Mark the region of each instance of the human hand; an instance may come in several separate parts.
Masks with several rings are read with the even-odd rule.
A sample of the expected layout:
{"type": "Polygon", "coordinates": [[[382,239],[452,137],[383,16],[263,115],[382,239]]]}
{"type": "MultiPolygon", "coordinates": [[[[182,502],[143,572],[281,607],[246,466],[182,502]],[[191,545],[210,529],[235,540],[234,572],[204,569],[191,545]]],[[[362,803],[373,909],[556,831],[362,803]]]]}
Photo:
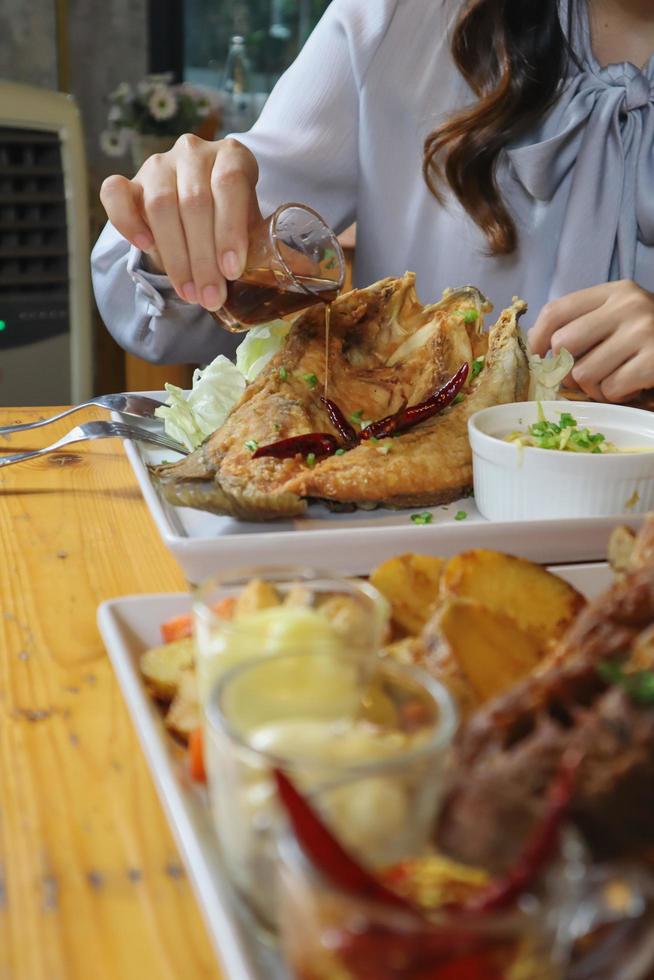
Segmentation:
{"type": "Polygon", "coordinates": [[[119,175],[110,176],[103,183],[100,196],[110,221],[125,238],[148,255],[150,268],[166,273],[179,296],[190,303],[198,303],[209,310],[221,309],[226,296],[226,280],[235,280],[241,275],[246,263],[249,229],[261,219],[255,188],[258,177],[258,168],[255,158],[247,148],[234,139],[209,142],[191,134],[180,136],[171,151],[149,157],[132,180],[119,175]]]}
{"type": "Polygon", "coordinates": [[[575,357],[575,365],[571,373],[572,381],[587,395],[598,401],[620,402],[629,399],[645,389],[654,387],[654,295],[629,279],[599,285],[566,295],[545,305],[528,335],[530,349],[543,357],[550,348],[554,354],[564,347],[575,357]]]}

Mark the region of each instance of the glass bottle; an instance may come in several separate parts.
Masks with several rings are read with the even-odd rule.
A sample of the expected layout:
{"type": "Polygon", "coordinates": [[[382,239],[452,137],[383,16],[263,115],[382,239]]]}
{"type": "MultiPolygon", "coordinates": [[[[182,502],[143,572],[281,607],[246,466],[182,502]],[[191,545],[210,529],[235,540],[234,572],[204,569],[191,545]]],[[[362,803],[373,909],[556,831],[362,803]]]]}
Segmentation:
{"type": "Polygon", "coordinates": [[[251,70],[245,47],[245,42],[243,36],[236,36],[232,37],[226,62],[223,83],[224,106],[223,127],[225,134],[244,132],[250,129],[254,121],[253,104],[253,94],[251,88],[251,70]]]}

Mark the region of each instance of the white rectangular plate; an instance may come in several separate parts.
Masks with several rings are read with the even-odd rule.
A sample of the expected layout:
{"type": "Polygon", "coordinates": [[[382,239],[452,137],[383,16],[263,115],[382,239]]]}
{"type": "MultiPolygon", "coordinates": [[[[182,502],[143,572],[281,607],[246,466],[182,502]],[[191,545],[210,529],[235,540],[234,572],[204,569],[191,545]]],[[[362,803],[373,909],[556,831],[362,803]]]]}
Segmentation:
{"type": "MultiPolygon", "coordinates": [[[[206,792],[190,779],[181,750],[165,730],[160,713],[145,689],[138,667],[139,656],[147,649],[160,643],[160,626],[166,620],[190,609],[189,595],[179,593],[123,597],[105,602],[98,609],[98,625],[112,662],[162,801],[190,876],[212,940],[227,980],[288,980],[288,974],[275,950],[265,946],[258,940],[252,923],[229,887],[214,834],[206,792]]],[[[593,565],[575,565],[551,568],[589,598],[599,595],[612,581],[610,569],[602,563],[593,565]]]]}
{"type": "Polygon", "coordinates": [[[187,594],[173,593],[122,597],[102,603],[98,610],[98,626],[111,660],[165,810],[184,860],[219,960],[228,980],[287,980],[289,974],[283,969],[277,952],[257,940],[253,922],[231,889],[225,875],[213,828],[206,790],[190,778],[184,752],[165,729],[161,713],[146,690],[138,667],[140,655],[147,649],[161,643],[160,625],[169,618],[190,611],[190,598],[187,594]]]}
{"type": "MultiPolygon", "coordinates": [[[[521,521],[494,523],[482,519],[471,497],[446,506],[400,510],[355,511],[349,514],[332,513],[323,505],[311,505],[306,516],[289,520],[254,523],[167,504],[152,480],[147,465],[177,458],[174,453],[141,443],[125,442],[125,448],[147,504],[163,540],[175,556],[190,583],[196,583],[214,574],[248,565],[277,563],[313,565],[351,574],[363,574],[372,566],[404,551],[430,551],[447,557],[474,546],[501,550],[542,563],[603,561],[611,531],[619,522],[638,528],[643,519],[642,515],[563,520],[521,521]],[[433,516],[429,525],[413,525],[410,514],[427,509],[433,516]],[[464,520],[456,520],[457,512],[466,512],[464,520]]],[[[165,392],[148,392],[150,396],[164,401],[165,392]]]]}

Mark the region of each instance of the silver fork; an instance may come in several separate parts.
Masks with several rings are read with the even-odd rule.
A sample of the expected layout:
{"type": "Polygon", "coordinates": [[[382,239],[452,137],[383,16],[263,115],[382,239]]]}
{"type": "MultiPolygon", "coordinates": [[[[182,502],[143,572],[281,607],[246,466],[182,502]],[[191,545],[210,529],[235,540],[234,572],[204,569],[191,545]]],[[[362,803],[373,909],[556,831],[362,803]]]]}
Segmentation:
{"type": "Polygon", "coordinates": [[[96,406],[137,418],[150,419],[155,417],[155,410],[163,404],[147,396],[123,393],[98,396],[67,409],[58,414],[51,417],[33,422],[4,426],[0,426],[0,434],[8,434],[42,427],[87,407],[96,406]]]}
{"type": "Polygon", "coordinates": [[[162,434],[148,431],[135,426],[120,422],[106,421],[95,421],[79,425],[51,445],[44,448],[7,456],[0,456],[0,467],[6,466],[53,452],[73,443],[90,440],[116,437],[144,441],[186,455],[188,451],[175,441],[162,434]]]}

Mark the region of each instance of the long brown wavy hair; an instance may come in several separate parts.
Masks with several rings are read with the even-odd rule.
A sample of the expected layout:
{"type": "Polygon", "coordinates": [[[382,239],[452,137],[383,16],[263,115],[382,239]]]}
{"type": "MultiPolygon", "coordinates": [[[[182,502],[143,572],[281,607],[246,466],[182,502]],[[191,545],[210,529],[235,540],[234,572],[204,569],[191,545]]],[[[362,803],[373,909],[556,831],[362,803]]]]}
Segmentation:
{"type": "MultiPolygon", "coordinates": [[[[444,184],[449,185],[467,212],[486,235],[491,255],[508,255],[517,247],[517,233],[515,223],[503,200],[496,181],[496,167],[501,150],[537,121],[554,102],[570,58],[574,56],[560,22],[558,0],[468,0],[458,20],[452,41],[452,52],[457,67],[478,97],[478,101],[449,118],[428,137],[424,147],[423,174],[432,193],[441,201],[444,184]]],[[[567,38],[571,37],[575,0],[569,1],[567,38]]]]}

